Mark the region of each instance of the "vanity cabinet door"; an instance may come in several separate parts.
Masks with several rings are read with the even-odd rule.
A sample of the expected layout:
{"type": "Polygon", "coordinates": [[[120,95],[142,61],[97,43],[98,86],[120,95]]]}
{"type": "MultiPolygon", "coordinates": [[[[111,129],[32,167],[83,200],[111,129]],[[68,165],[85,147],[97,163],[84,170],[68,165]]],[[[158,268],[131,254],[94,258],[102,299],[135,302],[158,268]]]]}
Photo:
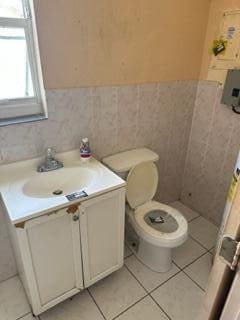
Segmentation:
{"type": "Polygon", "coordinates": [[[80,227],[82,246],[83,263],[84,283],[85,287],[89,286],[108,275],[114,271],[122,267],[123,263],[124,241],[124,228],[125,206],[125,189],[122,188],[115,191],[110,192],[95,198],[82,202],[80,209],[80,227]]]}
{"type": "Polygon", "coordinates": [[[26,222],[23,230],[19,229],[19,233],[23,254],[25,255],[24,260],[26,272],[28,279],[29,290],[33,306],[34,313],[38,314],[43,311],[78,292],[83,288],[81,251],[80,246],[79,215],[78,207],[72,207],[55,212],[26,222]]]}

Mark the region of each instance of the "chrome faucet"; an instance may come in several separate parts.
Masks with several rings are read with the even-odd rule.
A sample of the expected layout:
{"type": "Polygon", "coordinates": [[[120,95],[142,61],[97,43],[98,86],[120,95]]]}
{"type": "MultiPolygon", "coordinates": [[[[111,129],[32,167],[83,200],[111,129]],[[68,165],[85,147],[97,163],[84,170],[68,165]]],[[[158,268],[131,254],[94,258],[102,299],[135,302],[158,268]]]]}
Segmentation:
{"type": "Polygon", "coordinates": [[[55,158],[55,150],[52,148],[48,148],[46,157],[45,162],[41,164],[37,167],[37,171],[40,172],[46,172],[58,169],[63,167],[63,163],[55,158]]]}

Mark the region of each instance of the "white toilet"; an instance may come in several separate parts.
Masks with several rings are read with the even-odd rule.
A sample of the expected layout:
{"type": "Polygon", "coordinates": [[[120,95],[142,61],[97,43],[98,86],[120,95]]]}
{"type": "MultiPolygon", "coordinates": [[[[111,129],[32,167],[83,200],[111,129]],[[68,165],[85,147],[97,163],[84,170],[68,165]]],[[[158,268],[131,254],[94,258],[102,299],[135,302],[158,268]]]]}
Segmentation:
{"type": "Polygon", "coordinates": [[[126,209],[126,242],[133,252],[144,265],[157,272],[166,272],[171,268],[172,262],[172,249],[181,245],[186,241],[188,233],[188,223],[182,214],[177,210],[167,205],[152,200],[155,195],[158,184],[158,171],[155,163],[158,159],[158,155],[149,149],[143,148],[120,153],[103,159],[103,162],[116,173],[127,180],[126,196],[127,200],[126,209]]]}

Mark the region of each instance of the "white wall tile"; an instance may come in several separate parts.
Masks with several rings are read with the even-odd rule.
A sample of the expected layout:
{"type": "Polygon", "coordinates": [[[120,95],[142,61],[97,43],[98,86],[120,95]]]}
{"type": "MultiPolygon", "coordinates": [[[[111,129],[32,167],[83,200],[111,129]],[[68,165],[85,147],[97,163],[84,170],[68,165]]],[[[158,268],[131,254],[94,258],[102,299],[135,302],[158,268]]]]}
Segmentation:
{"type": "Polygon", "coordinates": [[[240,126],[239,117],[231,111],[231,108],[221,104],[222,88],[220,88],[216,82],[200,81],[198,87],[197,97],[195,103],[191,135],[188,147],[187,158],[185,165],[181,199],[184,203],[199,212],[204,216],[219,225],[221,222],[227,193],[230,181],[240,147],[240,142],[239,138],[240,130],[240,126]]]}

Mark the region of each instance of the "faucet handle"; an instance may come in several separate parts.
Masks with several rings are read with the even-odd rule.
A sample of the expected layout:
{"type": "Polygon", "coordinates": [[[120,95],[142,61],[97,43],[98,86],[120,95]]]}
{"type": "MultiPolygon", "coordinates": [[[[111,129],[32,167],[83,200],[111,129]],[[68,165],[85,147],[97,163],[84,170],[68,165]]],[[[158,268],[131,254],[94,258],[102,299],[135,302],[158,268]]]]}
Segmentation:
{"type": "Polygon", "coordinates": [[[56,152],[55,151],[53,148],[47,148],[46,152],[47,156],[47,158],[54,158],[56,152]]]}

